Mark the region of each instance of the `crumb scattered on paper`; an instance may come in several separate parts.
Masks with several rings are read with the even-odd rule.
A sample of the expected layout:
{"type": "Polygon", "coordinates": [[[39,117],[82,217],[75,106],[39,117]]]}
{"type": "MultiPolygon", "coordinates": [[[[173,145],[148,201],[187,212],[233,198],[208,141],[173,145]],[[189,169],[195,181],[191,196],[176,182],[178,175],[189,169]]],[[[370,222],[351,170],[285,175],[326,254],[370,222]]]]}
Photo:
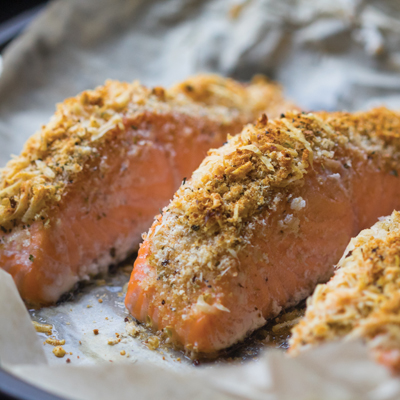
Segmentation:
{"type": "Polygon", "coordinates": [[[65,339],[57,340],[59,339],[51,338],[47,338],[45,342],[46,343],[55,346],[60,346],[65,345],[65,339]]]}
{"type": "Polygon", "coordinates": [[[48,324],[39,323],[35,321],[32,321],[32,323],[36,331],[39,332],[45,333],[47,335],[51,335],[52,333],[53,326],[48,324]]]}
{"type": "Polygon", "coordinates": [[[65,356],[66,352],[63,347],[59,346],[55,347],[54,348],[52,351],[55,356],[59,358],[63,358],[65,356]]]}
{"type": "Polygon", "coordinates": [[[151,350],[155,350],[159,348],[160,344],[160,339],[156,336],[151,336],[147,341],[147,347],[151,350]]]}

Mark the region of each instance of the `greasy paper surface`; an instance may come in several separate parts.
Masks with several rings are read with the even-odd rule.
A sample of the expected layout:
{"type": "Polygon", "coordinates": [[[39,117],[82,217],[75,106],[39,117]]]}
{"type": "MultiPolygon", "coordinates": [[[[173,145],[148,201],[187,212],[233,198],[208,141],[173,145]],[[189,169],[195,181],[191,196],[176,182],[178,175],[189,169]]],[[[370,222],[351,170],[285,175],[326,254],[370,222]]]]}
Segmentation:
{"type": "MultiPolygon", "coordinates": [[[[54,365],[64,365],[68,358],[71,365],[85,365],[103,363],[119,363],[130,364],[145,360],[165,368],[183,371],[194,363],[180,352],[164,346],[150,351],[147,342],[151,336],[150,332],[135,338],[128,334],[126,318],[130,316],[124,305],[124,287],[128,283],[133,263],[127,264],[123,263],[114,273],[96,280],[73,294],[71,299],[56,306],[43,308],[39,310],[30,310],[32,318],[39,323],[51,323],[54,328],[51,336],[59,340],[65,340],[64,348],[68,354],[62,358],[56,358],[52,352],[53,348],[51,344],[44,343],[48,337],[44,332],[39,334],[43,344],[43,348],[49,364],[54,365]]],[[[267,348],[287,348],[288,328],[274,333],[268,325],[254,334],[239,347],[215,360],[201,361],[202,365],[211,366],[227,364],[239,364],[243,361],[247,361],[257,359],[261,352],[267,348]]]]}
{"type": "MultiPolygon", "coordinates": [[[[51,337],[61,340],[65,340],[65,345],[61,346],[68,352],[63,358],[56,358],[52,352],[54,347],[50,344],[43,343],[43,348],[49,364],[54,365],[65,365],[68,358],[71,365],[92,365],[102,363],[117,363],[132,364],[144,360],[167,366],[167,368],[182,369],[188,364],[180,352],[169,351],[167,356],[161,349],[154,351],[149,350],[142,338],[137,339],[127,334],[125,318],[129,316],[124,304],[123,285],[128,282],[130,274],[126,270],[132,270],[132,265],[121,267],[116,274],[98,280],[74,294],[72,299],[56,306],[43,308],[39,310],[31,310],[31,316],[36,322],[51,323],[54,327],[51,337]],[[175,359],[182,358],[180,362],[175,359]]],[[[39,336],[43,342],[49,337],[44,333],[40,333],[39,336]]]]}
{"type": "MultiPolygon", "coordinates": [[[[382,104],[400,108],[400,7],[397,1],[327,0],[203,0],[60,0],[51,3],[25,34],[13,43],[4,54],[0,88],[0,165],[4,165],[11,153],[18,153],[26,139],[49,120],[56,103],[83,90],[101,84],[108,78],[131,81],[137,79],[148,85],[169,85],[197,72],[212,71],[247,81],[254,73],[264,73],[282,83],[288,96],[305,109],[354,110],[382,104]]],[[[55,358],[50,344],[41,344],[48,338],[41,333],[39,345],[10,278],[0,271],[0,356],[4,364],[28,364],[44,362],[42,348],[51,367],[19,365],[13,369],[15,373],[67,398],[160,398],[333,399],[394,399],[400,397],[400,383],[368,358],[366,351],[360,344],[342,343],[322,347],[294,359],[286,359],[282,351],[268,349],[263,357],[259,355],[259,346],[245,348],[247,362],[226,366],[225,358],[196,369],[180,354],[148,350],[143,342],[124,335],[126,312],[123,305],[123,286],[130,276],[121,269],[116,276],[107,278],[107,285],[89,285],[73,299],[58,306],[32,312],[33,319],[53,324],[55,338],[67,340],[64,349],[69,353],[63,358],[55,358]],[[121,342],[108,346],[108,340],[117,338],[116,333],[121,336],[121,342]]],[[[284,347],[284,342],[269,347],[284,347]]]]}

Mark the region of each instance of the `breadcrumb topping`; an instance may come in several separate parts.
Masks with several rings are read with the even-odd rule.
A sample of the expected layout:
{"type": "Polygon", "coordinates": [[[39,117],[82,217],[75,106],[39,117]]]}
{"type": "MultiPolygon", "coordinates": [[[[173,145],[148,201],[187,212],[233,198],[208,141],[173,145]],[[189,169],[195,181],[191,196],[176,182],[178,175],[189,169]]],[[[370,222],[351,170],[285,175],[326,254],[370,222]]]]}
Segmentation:
{"type": "MultiPolygon", "coordinates": [[[[219,149],[210,151],[208,156],[194,173],[191,179],[183,183],[170,204],[164,208],[162,216],[152,232],[149,262],[156,269],[160,295],[172,311],[186,313],[188,309],[179,310],[176,306],[183,303],[190,307],[199,303],[205,309],[204,302],[210,306],[221,304],[221,297],[224,291],[216,289],[222,278],[239,274],[239,254],[250,242],[258,220],[264,220],[279,202],[288,200],[295,188],[303,183],[305,175],[314,168],[324,168],[324,163],[332,159],[340,160],[345,168],[350,168],[353,157],[369,158],[377,167],[397,173],[399,167],[400,127],[400,114],[381,108],[368,112],[352,114],[346,113],[312,113],[288,112],[280,118],[270,121],[264,114],[256,124],[246,126],[240,135],[230,137],[227,143],[219,149]]],[[[296,234],[300,220],[289,214],[282,223],[296,234]]],[[[304,208],[303,199],[296,198],[292,209],[304,208]]]]}
{"type": "Polygon", "coordinates": [[[3,232],[8,232],[18,224],[27,224],[40,219],[46,223],[49,216],[49,208],[60,203],[61,199],[75,182],[85,176],[85,171],[90,169],[94,170],[101,166],[101,157],[108,140],[122,135],[126,129],[133,130],[138,128],[130,125],[130,120],[147,111],[161,114],[169,112],[179,112],[191,115],[204,115],[222,124],[231,124],[233,120],[245,122],[253,119],[258,113],[258,107],[266,109],[276,93],[280,93],[280,89],[272,84],[259,82],[246,87],[231,80],[215,76],[201,75],[188,80],[182,85],[178,85],[169,91],[159,87],[150,90],[137,82],[131,83],[109,81],[94,90],[88,90],[73,98],[69,98],[57,106],[57,111],[48,124],[27,141],[21,154],[11,160],[1,172],[0,183],[0,226],[3,232]],[[230,94],[236,101],[229,102],[230,94]],[[265,95],[271,92],[270,96],[265,95]]]}
{"type": "Polygon", "coordinates": [[[198,102],[211,106],[219,106],[241,110],[241,111],[249,116],[249,122],[254,120],[267,110],[270,117],[278,117],[280,113],[288,109],[298,109],[295,105],[284,98],[281,86],[271,81],[262,75],[255,75],[249,84],[243,84],[237,81],[214,74],[202,75],[186,80],[170,89],[170,93],[176,94],[183,93],[194,101],[198,102]]]}
{"type": "Polygon", "coordinates": [[[308,299],[305,317],[300,322],[293,330],[293,335],[290,341],[292,354],[296,354],[314,345],[341,338],[349,339],[358,338],[364,339],[373,351],[400,349],[400,230],[400,212],[394,211],[391,216],[384,218],[370,229],[363,230],[350,244],[338,265],[338,269],[331,281],[323,285],[318,285],[312,297],[308,299]]]}

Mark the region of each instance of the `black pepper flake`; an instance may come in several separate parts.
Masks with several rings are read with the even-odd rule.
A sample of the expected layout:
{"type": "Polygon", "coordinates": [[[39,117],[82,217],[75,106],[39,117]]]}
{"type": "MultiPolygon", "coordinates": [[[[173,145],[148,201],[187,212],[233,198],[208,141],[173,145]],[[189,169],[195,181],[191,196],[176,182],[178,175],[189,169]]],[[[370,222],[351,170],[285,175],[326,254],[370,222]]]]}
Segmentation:
{"type": "Polygon", "coordinates": [[[165,260],[161,262],[161,265],[164,266],[168,265],[170,261],[169,260],[165,260]]]}
{"type": "Polygon", "coordinates": [[[193,92],[194,90],[193,86],[189,85],[186,85],[186,90],[189,92],[193,92]]]}
{"type": "Polygon", "coordinates": [[[187,178],[185,177],[184,176],[182,183],[182,185],[185,185],[186,183],[187,178]]]}
{"type": "Polygon", "coordinates": [[[200,365],[200,361],[197,359],[196,358],[193,362],[194,367],[195,366],[199,366],[200,365]]]}
{"type": "Polygon", "coordinates": [[[392,170],[391,173],[393,175],[396,177],[398,177],[398,173],[397,170],[392,170]]]}
{"type": "Polygon", "coordinates": [[[137,126],[133,125],[131,125],[131,127],[133,130],[137,130],[139,128],[137,126]]]}
{"type": "Polygon", "coordinates": [[[125,317],[124,320],[125,323],[129,322],[129,321],[128,317],[125,317]]]}
{"type": "Polygon", "coordinates": [[[11,207],[14,208],[16,207],[17,203],[13,197],[12,197],[9,199],[11,207]]]}
{"type": "Polygon", "coordinates": [[[353,251],[351,249],[347,254],[345,258],[347,258],[351,256],[353,251]]]}
{"type": "Polygon", "coordinates": [[[265,281],[268,282],[268,277],[267,278],[266,276],[265,281]]]}
{"type": "Polygon", "coordinates": [[[7,233],[7,229],[6,229],[2,226],[0,226],[1,230],[5,233],[7,233]]]}
{"type": "Polygon", "coordinates": [[[344,168],[348,169],[351,167],[346,163],[343,164],[344,168]]]}
{"type": "Polygon", "coordinates": [[[192,225],[191,228],[193,231],[198,231],[200,228],[200,226],[198,225],[192,225]]]}
{"type": "Polygon", "coordinates": [[[31,253],[29,256],[29,259],[32,263],[34,261],[34,257],[31,253]]]}
{"type": "Polygon", "coordinates": [[[163,305],[165,305],[165,300],[162,300],[161,303],[163,305]]]}
{"type": "Polygon", "coordinates": [[[285,114],[282,113],[280,116],[280,118],[285,118],[285,114]]]}

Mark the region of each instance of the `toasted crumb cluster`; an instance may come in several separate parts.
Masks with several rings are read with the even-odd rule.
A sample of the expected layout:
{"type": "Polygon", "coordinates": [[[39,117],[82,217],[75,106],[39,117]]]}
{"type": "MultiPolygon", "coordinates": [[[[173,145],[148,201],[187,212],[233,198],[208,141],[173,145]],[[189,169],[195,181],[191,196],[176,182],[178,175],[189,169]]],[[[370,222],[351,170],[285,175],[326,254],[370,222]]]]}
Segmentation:
{"type": "Polygon", "coordinates": [[[107,81],[105,85],[85,92],[58,105],[57,110],[50,122],[28,140],[21,154],[10,161],[2,171],[0,179],[0,226],[4,233],[20,223],[27,224],[40,219],[44,221],[48,218],[49,207],[59,204],[68,187],[83,175],[85,167],[95,169],[99,165],[104,145],[110,137],[116,137],[123,134],[126,129],[136,129],[128,124],[130,119],[147,111],[157,113],[178,112],[210,118],[224,124],[230,124],[233,120],[246,122],[252,120],[258,112],[258,106],[265,110],[273,97],[266,96],[265,101],[259,98],[261,93],[277,93],[281,90],[275,85],[260,82],[246,87],[236,82],[215,76],[201,75],[188,80],[185,85],[176,87],[168,91],[158,87],[151,90],[136,82],[132,84],[115,81],[107,81]],[[226,100],[230,94],[237,100],[228,104],[226,100]],[[189,86],[191,96],[187,96],[189,86]]]}
{"type": "Polygon", "coordinates": [[[66,352],[64,348],[60,346],[56,346],[58,347],[54,347],[54,349],[52,351],[55,356],[59,358],[63,358],[65,356],[66,352]]]}
{"type": "Polygon", "coordinates": [[[400,213],[395,211],[391,216],[383,219],[372,227],[361,232],[350,244],[338,266],[335,276],[326,284],[317,286],[313,296],[308,299],[305,317],[295,326],[291,340],[291,353],[295,354],[314,345],[341,338],[349,339],[358,338],[364,339],[373,350],[387,350],[400,349],[400,213]]]}
{"type": "Polygon", "coordinates": [[[183,93],[194,101],[205,104],[209,106],[216,106],[237,109],[251,117],[247,121],[252,121],[258,118],[263,112],[267,112],[270,117],[277,117],[282,112],[289,109],[298,109],[295,105],[284,98],[281,86],[269,80],[263,75],[255,75],[249,84],[243,84],[237,81],[213,74],[202,75],[186,80],[170,89],[169,93],[176,94],[183,93]]]}
{"type": "Polygon", "coordinates": [[[65,345],[65,339],[61,339],[59,340],[54,337],[50,338],[47,338],[45,342],[46,343],[55,346],[60,346],[65,345]]]}
{"type": "MultiPolygon", "coordinates": [[[[194,173],[191,180],[183,183],[170,204],[164,208],[162,218],[152,234],[150,263],[156,268],[162,297],[172,305],[187,301],[188,305],[197,301],[199,307],[212,304],[217,307],[219,303],[212,301],[213,293],[207,282],[217,282],[226,274],[238,275],[238,255],[248,244],[254,232],[258,219],[265,219],[271,211],[275,210],[278,203],[291,197],[294,189],[303,183],[305,175],[314,168],[324,169],[324,163],[332,159],[339,160],[346,168],[350,168],[354,157],[367,158],[376,163],[377,168],[388,169],[395,174],[400,166],[400,156],[399,115],[386,109],[378,109],[363,113],[310,113],[288,112],[280,118],[269,121],[265,115],[254,125],[248,125],[237,137],[231,137],[225,145],[219,149],[210,151],[208,156],[194,173]],[[202,295],[198,296],[198,288],[202,288],[202,295]]],[[[293,204],[293,208],[305,206],[299,197],[293,204]]]]}
{"type": "Polygon", "coordinates": [[[44,333],[47,335],[51,335],[52,333],[53,327],[52,325],[39,323],[35,321],[32,321],[32,323],[34,327],[37,332],[44,333]]]}

